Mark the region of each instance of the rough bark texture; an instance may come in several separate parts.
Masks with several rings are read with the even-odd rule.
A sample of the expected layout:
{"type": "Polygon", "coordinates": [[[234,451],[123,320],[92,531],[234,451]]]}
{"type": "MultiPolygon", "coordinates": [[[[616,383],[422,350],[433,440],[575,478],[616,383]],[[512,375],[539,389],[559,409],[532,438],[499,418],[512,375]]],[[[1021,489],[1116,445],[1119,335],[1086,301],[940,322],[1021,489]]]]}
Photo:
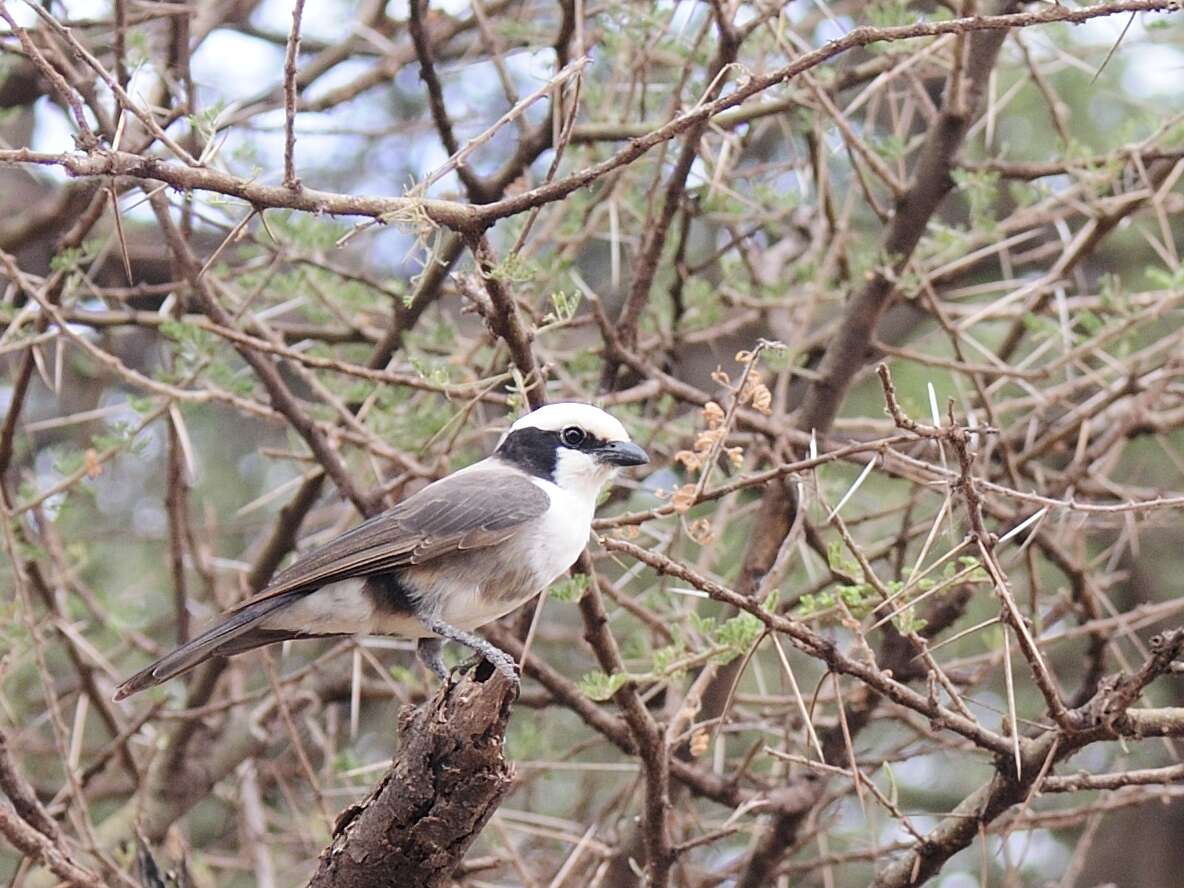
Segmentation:
{"type": "Polygon", "coordinates": [[[507,681],[483,662],[478,668],[441,688],[433,700],[416,710],[407,708],[402,715],[402,744],[388,772],[366,801],[346,809],[337,820],[333,842],[324,852],[309,888],[378,888],[382,886],[438,886],[448,884],[453,871],[513,783],[512,770],[503,757],[504,736],[515,691],[507,681]]]}

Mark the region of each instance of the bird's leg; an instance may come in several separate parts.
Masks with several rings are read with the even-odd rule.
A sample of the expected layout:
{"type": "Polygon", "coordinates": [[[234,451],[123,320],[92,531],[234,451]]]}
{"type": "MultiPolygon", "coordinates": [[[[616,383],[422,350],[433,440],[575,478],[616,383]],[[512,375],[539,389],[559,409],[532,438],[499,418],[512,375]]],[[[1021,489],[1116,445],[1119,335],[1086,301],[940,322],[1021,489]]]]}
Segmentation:
{"type": "Polygon", "coordinates": [[[438,638],[423,638],[418,641],[417,648],[417,656],[424,666],[442,680],[447,680],[448,674],[442,655],[443,641],[438,638]]]}
{"type": "MultiPolygon", "coordinates": [[[[510,656],[483,638],[456,628],[434,617],[420,617],[421,621],[426,628],[441,638],[455,641],[473,650],[486,660],[516,688],[520,683],[516,664],[510,656]]],[[[424,643],[422,640],[419,644],[420,656],[424,656],[424,643]]],[[[439,659],[438,646],[435,655],[439,659]]],[[[440,639],[435,639],[438,645],[440,639]]]]}

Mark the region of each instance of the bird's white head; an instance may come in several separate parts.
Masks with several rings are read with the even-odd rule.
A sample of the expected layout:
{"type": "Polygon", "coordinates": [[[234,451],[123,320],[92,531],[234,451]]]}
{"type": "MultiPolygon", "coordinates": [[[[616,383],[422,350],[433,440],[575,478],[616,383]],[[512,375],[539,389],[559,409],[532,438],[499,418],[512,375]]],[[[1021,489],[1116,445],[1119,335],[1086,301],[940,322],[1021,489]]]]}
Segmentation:
{"type": "Polygon", "coordinates": [[[519,418],[501,440],[494,455],[529,473],[553,482],[562,488],[594,497],[619,467],[642,465],[649,461],[646,452],[631,441],[623,425],[608,413],[590,404],[571,402],[559,402],[543,406],[519,418]]]}

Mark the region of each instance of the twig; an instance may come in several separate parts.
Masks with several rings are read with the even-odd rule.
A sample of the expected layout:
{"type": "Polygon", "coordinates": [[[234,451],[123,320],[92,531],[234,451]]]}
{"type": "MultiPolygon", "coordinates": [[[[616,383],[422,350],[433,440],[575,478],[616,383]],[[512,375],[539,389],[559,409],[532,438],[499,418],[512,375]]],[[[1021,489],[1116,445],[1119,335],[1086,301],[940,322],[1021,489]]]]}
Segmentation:
{"type": "Polygon", "coordinates": [[[284,156],[284,187],[293,191],[300,190],[301,184],[295,170],[295,124],[298,89],[297,80],[297,63],[300,51],[301,25],[305,0],[294,0],[291,29],[285,52],[284,73],[285,139],[284,156]]]}

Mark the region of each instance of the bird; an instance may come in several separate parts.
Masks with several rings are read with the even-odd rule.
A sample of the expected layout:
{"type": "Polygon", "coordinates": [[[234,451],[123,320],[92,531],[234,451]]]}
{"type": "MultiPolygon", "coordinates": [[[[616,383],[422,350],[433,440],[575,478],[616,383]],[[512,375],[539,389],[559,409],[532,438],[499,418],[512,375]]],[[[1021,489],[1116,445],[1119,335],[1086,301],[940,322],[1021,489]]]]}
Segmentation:
{"type": "Polygon", "coordinates": [[[588,403],[558,402],[543,405],[517,419],[503,435],[490,456],[431,483],[390,508],[298,558],[257,595],[224,614],[211,627],[124,681],[114,692],[116,701],[179,676],[207,660],[293,639],[372,635],[385,635],[417,640],[418,659],[443,681],[449,676],[441,653],[444,641],[454,641],[475,651],[517,687],[517,667],[509,655],[473,632],[537,596],[576,562],[587,543],[600,493],[620,468],[647,464],[649,457],[614,416],[588,403]]]}

